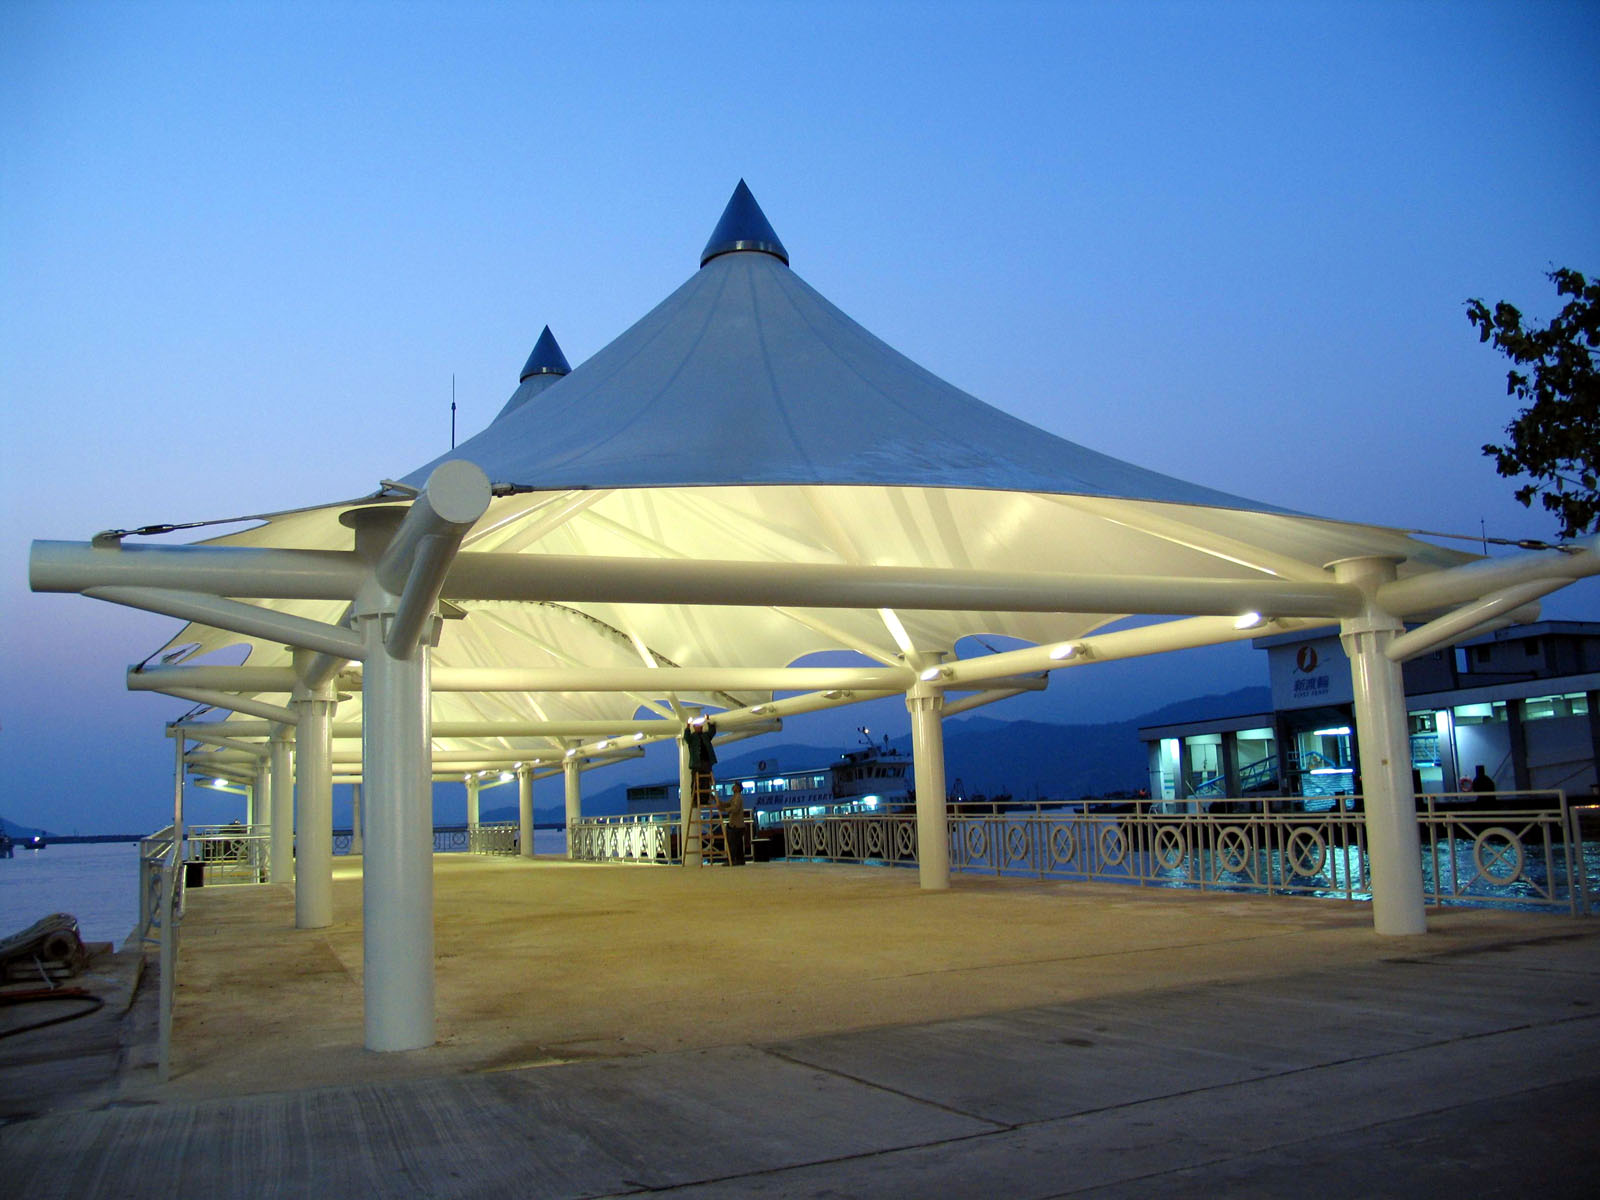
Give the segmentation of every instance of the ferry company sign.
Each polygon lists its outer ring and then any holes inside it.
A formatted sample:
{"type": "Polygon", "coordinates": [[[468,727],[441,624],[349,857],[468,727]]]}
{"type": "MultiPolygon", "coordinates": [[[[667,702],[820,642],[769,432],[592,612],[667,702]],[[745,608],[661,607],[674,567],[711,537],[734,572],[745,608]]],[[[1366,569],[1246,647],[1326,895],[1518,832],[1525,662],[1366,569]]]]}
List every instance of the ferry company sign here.
{"type": "Polygon", "coordinates": [[[1269,648],[1269,661],[1274,708],[1281,710],[1352,702],[1353,693],[1349,664],[1337,637],[1331,636],[1286,642],[1269,648]]]}

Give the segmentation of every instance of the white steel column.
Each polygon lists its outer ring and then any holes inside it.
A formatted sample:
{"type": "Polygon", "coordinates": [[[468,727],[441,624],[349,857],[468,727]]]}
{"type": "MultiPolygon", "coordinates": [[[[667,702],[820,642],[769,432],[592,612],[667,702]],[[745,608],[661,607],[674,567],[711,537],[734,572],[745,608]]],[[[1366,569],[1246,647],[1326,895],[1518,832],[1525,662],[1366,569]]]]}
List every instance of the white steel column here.
{"type": "Polygon", "coordinates": [[[944,753],[942,725],[943,690],[929,683],[920,681],[906,693],[907,708],[911,716],[915,781],[919,877],[920,886],[926,890],[948,889],[950,872],[944,753]]]}
{"type": "Polygon", "coordinates": [[[568,859],[574,857],[574,826],[581,818],[581,797],[580,764],[576,758],[567,758],[563,765],[565,793],[566,850],[568,859]]]}
{"type": "Polygon", "coordinates": [[[1332,563],[1338,582],[1358,585],[1369,599],[1362,615],[1341,621],[1341,641],[1351,664],[1362,795],[1364,802],[1375,931],[1381,935],[1404,936],[1427,932],[1421,873],[1421,853],[1412,780],[1408,715],[1400,665],[1386,655],[1387,646],[1404,630],[1401,621],[1380,608],[1373,597],[1378,587],[1396,577],[1393,559],[1363,558],[1332,563]]]}
{"type": "Polygon", "coordinates": [[[520,856],[532,858],[535,854],[534,845],[534,827],[532,793],[532,770],[525,767],[518,770],[518,815],[520,856]]]}
{"type": "Polygon", "coordinates": [[[266,785],[268,770],[266,759],[262,758],[257,761],[255,774],[247,784],[246,811],[245,824],[255,833],[255,827],[265,823],[263,819],[267,793],[266,785]]]}
{"type": "Polygon", "coordinates": [[[331,716],[336,702],[326,694],[297,697],[292,704],[299,717],[295,745],[296,815],[295,902],[296,928],[323,928],[332,924],[332,772],[331,716]]]}
{"type": "Polygon", "coordinates": [[[363,775],[368,788],[363,883],[363,925],[365,1045],[375,1051],[396,1051],[426,1047],[435,1041],[430,645],[437,632],[439,588],[464,535],[488,506],[491,488],[481,469],[461,460],[436,467],[424,490],[400,519],[394,509],[374,508],[346,514],[344,520],[355,529],[357,556],[374,565],[353,606],[363,647],[363,775]]]}
{"type": "Polygon", "coordinates": [[[361,856],[363,852],[363,841],[361,795],[361,782],[351,783],[352,807],[352,819],[351,842],[349,852],[350,856],[361,856]]]}
{"type": "Polygon", "coordinates": [[[680,848],[682,864],[686,866],[701,866],[700,840],[696,834],[692,850],[690,842],[693,787],[693,774],[690,764],[688,744],[680,734],[677,743],[679,762],[678,778],[680,803],[680,848]]]}
{"type": "Polygon", "coordinates": [[[469,834],[478,830],[480,823],[480,778],[474,774],[466,779],[466,820],[469,834]]]}
{"type": "Polygon", "coordinates": [[[368,788],[363,876],[363,922],[365,1043],[368,1049],[384,1051],[423,1048],[435,1041],[435,1008],[430,738],[427,649],[417,647],[408,658],[395,658],[384,646],[385,614],[376,613],[359,618],[368,649],[363,680],[364,774],[368,788]]]}
{"type": "Polygon", "coordinates": [[[268,802],[269,840],[269,883],[288,883],[293,877],[294,819],[293,792],[294,787],[291,750],[291,726],[274,723],[270,737],[269,763],[270,797],[268,802]]]}

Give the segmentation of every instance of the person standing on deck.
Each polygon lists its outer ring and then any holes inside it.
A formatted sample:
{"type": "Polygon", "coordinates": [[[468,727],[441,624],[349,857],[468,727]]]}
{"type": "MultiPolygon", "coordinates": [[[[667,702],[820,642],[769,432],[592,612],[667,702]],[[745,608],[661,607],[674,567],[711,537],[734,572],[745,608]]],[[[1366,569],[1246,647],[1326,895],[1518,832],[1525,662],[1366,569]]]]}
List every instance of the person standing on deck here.
{"type": "Polygon", "coordinates": [[[743,800],[743,784],[736,781],[731,786],[730,796],[723,809],[726,827],[730,866],[741,866],[745,864],[744,841],[746,825],[746,812],[743,800]]]}

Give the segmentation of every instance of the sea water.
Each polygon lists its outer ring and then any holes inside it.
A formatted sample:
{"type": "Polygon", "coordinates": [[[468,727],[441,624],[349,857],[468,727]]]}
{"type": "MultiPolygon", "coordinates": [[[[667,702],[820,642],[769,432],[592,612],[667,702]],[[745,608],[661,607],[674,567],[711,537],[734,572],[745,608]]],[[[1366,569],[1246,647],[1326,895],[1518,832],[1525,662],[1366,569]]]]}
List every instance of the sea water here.
{"type": "Polygon", "coordinates": [[[135,928],[139,912],[138,842],[112,843],[52,843],[39,851],[16,847],[13,858],[0,858],[0,937],[11,935],[56,912],[70,913],[78,919],[80,935],[85,942],[110,942],[120,948],[135,928]]]}
{"type": "MultiPolygon", "coordinates": [[[[139,915],[138,842],[117,843],[51,843],[41,850],[27,850],[18,845],[13,858],[0,858],[0,938],[16,933],[42,918],[58,912],[70,913],[78,919],[80,935],[85,941],[111,942],[120,949],[133,930],[139,915]]],[[[565,834],[561,829],[535,831],[535,852],[540,855],[562,855],[565,851],[565,834]]]]}

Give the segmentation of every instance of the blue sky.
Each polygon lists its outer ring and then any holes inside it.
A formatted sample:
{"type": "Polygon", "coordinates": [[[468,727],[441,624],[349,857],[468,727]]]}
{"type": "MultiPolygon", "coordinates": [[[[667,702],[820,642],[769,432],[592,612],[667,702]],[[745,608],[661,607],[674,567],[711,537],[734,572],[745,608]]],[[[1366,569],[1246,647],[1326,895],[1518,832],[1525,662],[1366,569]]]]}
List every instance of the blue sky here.
{"type": "MultiPolygon", "coordinates": [[[[447,448],[452,373],[465,435],[498,412],[545,322],[576,365],[684,281],[736,180],[747,179],[806,280],[876,334],[950,381],[1038,426],[1154,469],[1318,514],[1451,532],[1550,537],[1552,523],[1519,507],[1479,450],[1513,416],[1501,363],[1464,321],[1465,298],[1511,299],[1537,318],[1553,314],[1552,265],[1600,272],[1600,9],[1591,4],[228,4],[12,4],[0,9],[0,378],[8,426],[1,446],[0,815],[59,829],[152,826],[169,805],[169,751],[159,727],[183,706],[122,691],[122,671],[165,640],[171,621],[26,589],[27,542],[155,522],[221,517],[359,494],[447,448]],[[70,764],[46,756],[49,743],[73,746],[70,764]]],[[[1105,672],[1049,697],[1062,720],[1131,715],[1170,696],[1263,681],[1261,656],[1238,652],[1105,672]]],[[[1600,591],[1588,584],[1546,603],[1552,616],[1600,618],[1600,591]]]]}

